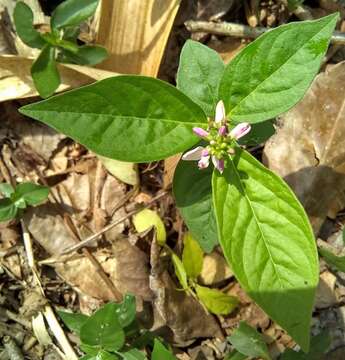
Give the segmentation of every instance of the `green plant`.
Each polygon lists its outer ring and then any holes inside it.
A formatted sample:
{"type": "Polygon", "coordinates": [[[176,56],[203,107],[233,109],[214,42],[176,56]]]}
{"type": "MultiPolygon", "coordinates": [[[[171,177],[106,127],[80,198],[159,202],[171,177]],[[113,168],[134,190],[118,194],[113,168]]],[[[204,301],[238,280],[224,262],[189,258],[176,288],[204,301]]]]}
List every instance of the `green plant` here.
{"type": "Polygon", "coordinates": [[[238,304],[238,300],[234,297],[226,294],[221,291],[199,285],[197,279],[202,270],[204,253],[197,241],[193,238],[191,234],[187,233],[184,238],[184,247],[182,255],[182,261],[176,254],[172,252],[172,260],[176,275],[183,289],[196,298],[204,305],[206,309],[215,314],[224,315],[231,313],[238,304]]]}
{"type": "Polygon", "coordinates": [[[5,198],[0,199],[0,221],[6,221],[14,219],[17,217],[20,217],[24,209],[28,206],[34,206],[39,204],[46,200],[48,196],[49,192],[49,188],[44,186],[38,185],[31,183],[28,182],[19,184],[15,188],[10,185],[11,184],[3,183],[0,184],[0,191],[5,198]]]}
{"type": "Polygon", "coordinates": [[[186,151],[176,171],[173,187],[177,205],[192,234],[205,251],[209,251],[219,242],[226,258],[240,284],[268,315],[289,333],[305,352],[309,350],[310,322],[319,272],[318,257],[314,236],[305,211],[290,188],[282,179],[265,167],[240,145],[243,139],[257,138],[255,124],[264,123],[292,107],[302,98],[318,71],[339,15],[333,14],[317,20],[293,23],[281,26],[262,35],[246,47],[225,67],[216,52],[194,41],[187,41],[182,50],[176,88],[159,80],[141,76],[118,76],[23,107],[20,112],[38,120],[69,136],[102,156],[130,162],[147,162],[160,160],[172,155],[186,151]],[[197,169],[195,162],[183,160],[199,160],[197,169]]]}
{"type": "Polygon", "coordinates": [[[53,94],[60,84],[60,77],[56,62],[64,62],[85,65],[94,65],[103,61],[107,56],[107,52],[105,48],[98,46],[85,45],[79,46],[77,43],[77,38],[79,34],[79,25],[88,18],[93,15],[97,7],[99,0],[67,0],[56,7],[51,17],[51,32],[47,33],[40,33],[34,28],[33,21],[33,14],[29,6],[21,1],[17,2],[13,15],[17,33],[21,40],[27,45],[33,48],[41,49],[41,53],[33,64],[31,70],[32,77],[35,85],[41,97],[46,98],[53,94]]]}
{"type": "Polygon", "coordinates": [[[136,321],[136,312],[135,297],[131,295],[126,295],[122,303],[108,303],[90,316],[59,311],[59,315],[69,329],[80,337],[81,344],[80,347],[85,354],[81,359],[102,359],[147,360],[145,353],[140,350],[148,344],[153,345],[151,360],[175,360],[174,355],[156,338],[150,333],[146,331],[142,331],[136,321]]]}

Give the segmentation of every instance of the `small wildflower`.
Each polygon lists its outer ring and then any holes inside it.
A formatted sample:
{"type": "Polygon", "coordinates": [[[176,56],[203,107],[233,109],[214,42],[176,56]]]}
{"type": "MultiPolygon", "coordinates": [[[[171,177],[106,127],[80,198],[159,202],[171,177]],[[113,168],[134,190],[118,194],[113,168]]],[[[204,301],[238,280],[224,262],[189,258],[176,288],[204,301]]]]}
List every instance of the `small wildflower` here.
{"type": "Polygon", "coordinates": [[[209,136],[209,133],[205,130],[202,128],[198,127],[194,127],[193,130],[193,131],[197,136],[201,137],[205,137],[205,138],[209,136]]]}
{"type": "Polygon", "coordinates": [[[229,135],[232,138],[236,140],[240,139],[242,137],[248,133],[251,129],[251,127],[249,123],[240,123],[233,129],[231,131],[229,135]]]}
{"type": "Polygon", "coordinates": [[[185,153],[182,157],[183,160],[198,160],[198,165],[199,169],[204,169],[208,167],[211,159],[216,169],[221,173],[224,171],[225,163],[225,158],[230,154],[234,154],[234,149],[235,141],[248,133],[251,128],[249,123],[241,123],[236,126],[229,132],[228,129],[228,122],[226,118],[225,110],[223,101],[219,101],[216,107],[216,111],[214,121],[210,121],[207,130],[199,127],[194,127],[193,132],[198,136],[205,140],[209,141],[209,145],[206,147],[199,146],[185,153]]]}

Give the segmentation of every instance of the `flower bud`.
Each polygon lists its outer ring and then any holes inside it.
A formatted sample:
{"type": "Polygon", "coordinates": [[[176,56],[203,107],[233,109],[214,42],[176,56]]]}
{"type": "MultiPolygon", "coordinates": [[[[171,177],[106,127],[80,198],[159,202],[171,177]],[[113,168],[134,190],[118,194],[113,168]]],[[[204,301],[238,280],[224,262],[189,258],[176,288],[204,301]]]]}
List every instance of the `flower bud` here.
{"type": "Polygon", "coordinates": [[[202,128],[198,127],[195,127],[194,126],[193,131],[197,136],[201,137],[205,137],[209,136],[209,133],[205,130],[202,128]]]}
{"type": "Polygon", "coordinates": [[[229,136],[234,139],[237,140],[239,139],[248,133],[251,129],[251,127],[249,123],[240,123],[233,129],[230,132],[229,136]]]}

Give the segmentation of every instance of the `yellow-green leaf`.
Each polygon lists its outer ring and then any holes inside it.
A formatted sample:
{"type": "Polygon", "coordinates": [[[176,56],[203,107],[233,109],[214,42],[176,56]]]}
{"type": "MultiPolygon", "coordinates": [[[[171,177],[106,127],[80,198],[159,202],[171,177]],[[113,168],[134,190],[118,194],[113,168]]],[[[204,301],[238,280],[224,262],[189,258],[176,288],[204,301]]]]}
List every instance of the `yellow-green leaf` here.
{"type": "Polygon", "coordinates": [[[210,312],[220,315],[225,315],[231,313],[235,309],[239,302],[237,298],[228,295],[216,289],[212,289],[198,285],[197,284],[195,288],[198,297],[200,300],[210,312]]]}
{"type": "Polygon", "coordinates": [[[174,266],[175,272],[176,275],[183,289],[186,290],[189,288],[188,283],[186,271],[181,260],[180,259],[177,255],[173,253],[172,256],[172,261],[174,266]]]}
{"type": "Polygon", "coordinates": [[[129,162],[125,162],[100,156],[99,158],[103,164],[106,169],[119,180],[127,184],[135,186],[139,183],[138,168],[136,164],[129,162]]]}
{"type": "Polygon", "coordinates": [[[184,248],[182,256],[182,259],[184,267],[188,276],[192,278],[197,278],[201,272],[203,264],[203,251],[198,243],[189,232],[184,237],[184,248]]]}
{"type": "Polygon", "coordinates": [[[164,245],[166,241],[166,232],[165,227],[163,222],[159,216],[155,211],[149,209],[145,209],[133,216],[133,222],[135,229],[139,232],[143,232],[153,227],[156,229],[157,241],[160,245],[164,245]]]}

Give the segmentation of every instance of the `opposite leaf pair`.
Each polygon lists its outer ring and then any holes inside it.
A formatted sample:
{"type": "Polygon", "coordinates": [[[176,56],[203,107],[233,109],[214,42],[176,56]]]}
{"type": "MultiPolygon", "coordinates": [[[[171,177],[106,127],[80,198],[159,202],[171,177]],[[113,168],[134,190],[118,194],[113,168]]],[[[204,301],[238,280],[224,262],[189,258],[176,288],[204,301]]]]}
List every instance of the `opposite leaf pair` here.
{"type": "Polygon", "coordinates": [[[52,95],[60,84],[60,76],[57,68],[56,61],[61,62],[74,63],[84,65],[94,65],[104,60],[107,56],[107,52],[105,48],[98,46],[91,46],[87,45],[79,46],[77,43],[77,38],[79,34],[79,25],[93,15],[98,5],[99,0],[67,0],[57,6],[51,17],[51,32],[47,33],[41,33],[36,30],[33,24],[33,14],[29,6],[21,1],[17,2],[13,15],[17,33],[21,40],[27,45],[33,48],[41,49],[41,53],[33,64],[31,70],[32,77],[38,92],[44,98],[52,95]]]}
{"type": "Polygon", "coordinates": [[[172,260],[176,275],[183,289],[200,301],[206,309],[212,313],[220,315],[226,315],[230,313],[235,309],[239,302],[235,297],[227,295],[221,291],[202,286],[198,284],[197,279],[202,270],[203,264],[203,252],[200,246],[188,232],[184,238],[184,247],[182,255],[182,262],[180,259],[175,253],[172,253],[172,260]]]}
{"type": "Polygon", "coordinates": [[[46,200],[48,196],[49,192],[49,188],[31,183],[22,183],[13,188],[10,184],[2,183],[0,185],[0,192],[4,195],[4,199],[0,199],[0,221],[6,221],[14,219],[28,206],[34,206],[39,204],[46,200]]]}
{"type": "MultiPolygon", "coordinates": [[[[128,162],[147,162],[160,160],[172,155],[187,151],[201,140],[193,133],[193,128],[205,129],[208,125],[208,118],[213,118],[217,103],[222,99],[227,117],[235,124],[246,122],[252,124],[266,121],[288,110],[302,98],[319,69],[338,17],[333,14],[318,20],[287,24],[265,33],[245,48],[226,67],[214,51],[193,41],[187,41],[182,51],[178,75],[178,89],[159,80],[138,76],[118,76],[21,108],[22,113],[45,123],[69,136],[100,155],[128,162]]],[[[194,237],[209,250],[218,240],[235,275],[241,285],[255,301],[307,351],[309,347],[309,329],[319,269],[315,240],[304,209],[285,182],[265,167],[248,152],[234,144],[234,152],[226,153],[223,173],[195,169],[179,164],[174,181],[174,192],[178,206],[194,237]]],[[[253,124],[249,138],[256,131],[253,124]]]]}
{"type": "Polygon", "coordinates": [[[136,320],[136,310],[135,297],[131,295],[126,295],[122,303],[108,303],[102,307],[91,316],[62,312],[58,313],[68,328],[75,333],[80,336],[81,343],[80,348],[87,354],[82,357],[83,360],[114,360],[118,359],[131,360],[147,360],[145,353],[139,350],[137,346],[143,347],[149,343],[154,342],[151,360],[158,360],[164,359],[171,360],[175,360],[175,357],[164,347],[162,343],[151,334],[146,332],[141,332],[136,320]]]}

